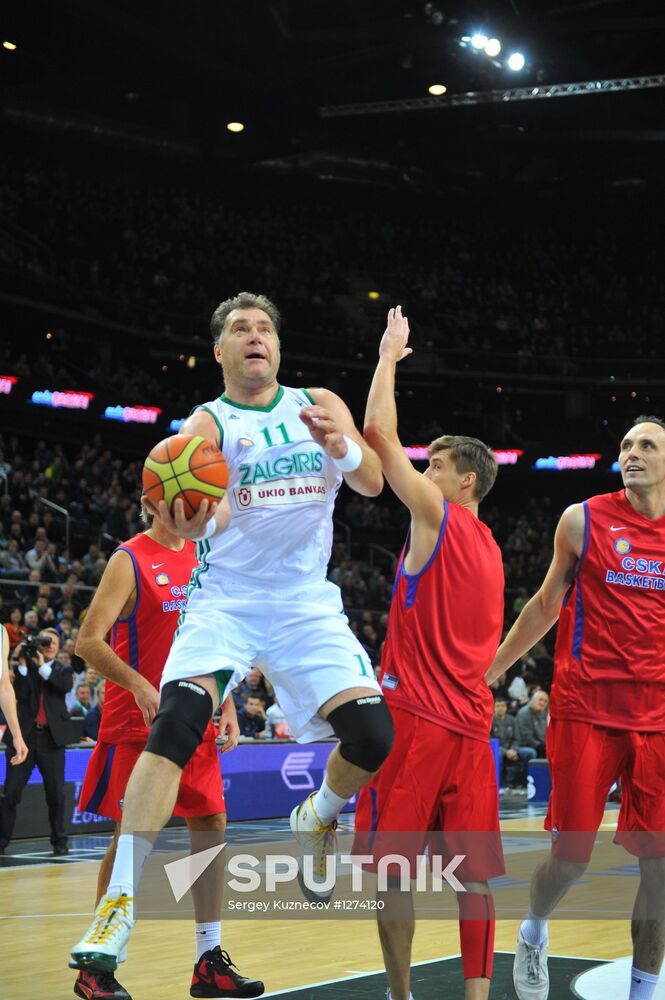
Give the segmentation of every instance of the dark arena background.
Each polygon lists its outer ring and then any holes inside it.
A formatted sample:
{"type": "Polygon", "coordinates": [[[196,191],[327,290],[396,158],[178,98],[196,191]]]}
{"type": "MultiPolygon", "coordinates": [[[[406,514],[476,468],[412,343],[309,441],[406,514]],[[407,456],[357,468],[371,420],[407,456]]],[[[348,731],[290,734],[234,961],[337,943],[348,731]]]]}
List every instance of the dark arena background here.
{"type": "MultiPolygon", "coordinates": [[[[622,488],[617,462],[620,440],[639,414],[665,415],[665,284],[663,280],[665,97],[665,9],[654,0],[434,0],[200,0],[195,4],[118,0],[37,0],[7,6],[0,18],[0,617],[14,647],[26,632],[54,626],[77,687],[66,697],[72,732],[65,763],[67,853],[53,856],[42,778],[35,768],[18,807],[13,838],[0,855],[0,999],[69,998],[77,973],[67,968],[69,949],[91,919],[98,867],[114,824],[77,807],[92,742],[83,729],[100,681],[73,652],[82,618],[115,547],[140,530],[141,467],[153,444],[177,431],[195,405],[223,391],[209,333],[209,319],[218,302],[246,289],[269,296],[283,312],[281,384],[327,388],[344,397],[360,429],[388,309],[400,303],[410,322],[413,356],[398,366],[396,393],[400,436],[418,470],[426,470],[428,442],[443,433],[478,436],[496,451],[499,479],[479,512],[504,552],[506,630],[540,583],[551,559],[554,528],[567,504],[622,488]]],[[[266,981],[266,996],[380,998],[387,984],[372,914],[365,921],[224,918],[222,941],[243,973],[266,981]]],[[[341,488],[329,576],[340,588],[350,623],[378,671],[396,563],[409,522],[405,509],[387,487],[372,500],[341,488]]],[[[636,860],[620,852],[597,861],[598,873],[613,875],[604,912],[566,911],[551,925],[550,998],[628,998],[629,913],[612,901],[637,887],[636,860]]],[[[290,811],[319,783],[331,745],[247,737],[222,763],[232,844],[285,838],[290,811]]],[[[513,999],[512,954],[532,869],[549,845],[541,830],[550,787],[547,761],[542,759],[499,777],[504,850],[523,859],[509,885],[496,885],[498,922],[492,1000],[513,999]],[[499,914],[500,891],[520,885],[523,895],[499,914]]],[[[193,950],[190,918],[139,921],[120,980],[135,1000],[188,996],[193,950]]],[[[414,942],[412,988],[416,1000],[464,996],[456,919],[420,921],[414,942]]],[[[537,687],[550,691],[555,628],[498,685],[513,715],[537,687]]],[[[603,829],[616,828],[619,789],[608,800],[603,829]]],[[[353,827],[353,805],[339,826],[347,834],[353,827]]]]}

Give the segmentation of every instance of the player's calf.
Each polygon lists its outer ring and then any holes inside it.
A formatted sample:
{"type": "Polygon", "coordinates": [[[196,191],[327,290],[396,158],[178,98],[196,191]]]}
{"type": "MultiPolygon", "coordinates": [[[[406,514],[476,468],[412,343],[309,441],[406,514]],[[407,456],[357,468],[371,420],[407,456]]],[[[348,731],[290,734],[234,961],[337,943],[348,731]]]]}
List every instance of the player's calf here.
{"type": "Polygon", "coordinates": [[[458,893],[458,900],[460,917],[459,922],[461,951],[464,980],[481,979],[489,981],[492,976],[495,929],[495,913],[493,897],[489,894],[476,892],[458,893]]]}

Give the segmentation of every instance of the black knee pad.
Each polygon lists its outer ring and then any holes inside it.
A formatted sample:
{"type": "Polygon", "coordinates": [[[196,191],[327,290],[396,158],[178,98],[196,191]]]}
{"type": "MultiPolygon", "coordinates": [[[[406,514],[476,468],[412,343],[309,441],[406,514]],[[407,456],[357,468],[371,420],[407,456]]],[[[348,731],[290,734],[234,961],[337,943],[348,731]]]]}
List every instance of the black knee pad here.
{"type": "Polygon", "coordinates": [[[169,681],[162,689],[159,710],[153,721],[146,746],[147,751],[166,758],[177,764],[180,768],[184,768],[202,741],[203,735],[213,712],[213,703],[210,694],[199,684],[186,680],[169,681]]]}
{"type": "Polygon", "coordinates": [[[393,744],[394,732],[392,717],[382,696],[377,694],[365,696],[348,702],[335,709],[329,714],[327,719],[340,743],[340,755],[348,762],[368,772],[374,772],[378,770],[390,752],[393,744]]]}

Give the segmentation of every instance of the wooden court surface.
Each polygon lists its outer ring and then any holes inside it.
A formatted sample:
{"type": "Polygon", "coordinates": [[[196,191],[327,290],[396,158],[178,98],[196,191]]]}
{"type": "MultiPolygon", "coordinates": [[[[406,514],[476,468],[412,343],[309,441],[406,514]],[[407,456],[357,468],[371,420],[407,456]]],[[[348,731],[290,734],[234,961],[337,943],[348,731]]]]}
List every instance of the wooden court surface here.
{"type": "MultiPolygon", "coordinates": [[[[30,1000],[46,991],[50,1000],[71,997],[75,972],[67,967],[69,949],[89,925],[98,865],[97,860],[63,864],[55,862],[28,867],[0,867],[0,1000],[30,1000]]],[[[224,920],[222,943],[243,974],[264,980],[269,994],[381,970],[383,964],[374,921],[263,920],[224,920]]],[[[194,931],[190,922],[172,920],[140,921],[132,934],[128,961],[120,967],[118,978],[135,1000],[156,1000],[187,996],[194,959],[194,931]]],[[[550,946],[554,954],[585,958],[611,959],[630,953],[630,932],[626,920],[552,920],[550,946]]],[[[428,920],[419,922],[414,943],[413,962],[425,962],[458,954],[459,948],[457,921],[428,920]]],[[[496,951],[513,951],[518,921],[497,921],[496,951]]],[[[542,815],[502,821],[503,830],[542,830],[542,815]]],[[[610,829],[617,814],[607,813],[604,822],[610,829]]],[[[416,1000],[430,1000],[421,990],[416,1000]]]]}

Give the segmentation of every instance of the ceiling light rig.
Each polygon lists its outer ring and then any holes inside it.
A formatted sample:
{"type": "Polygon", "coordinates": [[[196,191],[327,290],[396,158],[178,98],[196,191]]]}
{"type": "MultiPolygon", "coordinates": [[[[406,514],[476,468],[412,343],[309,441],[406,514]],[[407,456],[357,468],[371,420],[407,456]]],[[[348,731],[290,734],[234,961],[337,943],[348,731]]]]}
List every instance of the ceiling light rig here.
{"type": "MultiPolygon", "coordinates": [[[[503,50],[503,45],[500,39],[489,35],[484,31],[479,30],[469,34],[461,36],[459,43],[460,47],[470,49],[475,55],[482,53],[490,59],[497,68],[501,68],[502,63],[495,61],[503,50]]],[[[520,51],[515,51],[503,62],[503,67],[515,72],[521,71],[526,66],[526,57],[520,51]]]]}
{"type": "Polygon", "coordinates": [[[452,107],[537,100],[661,88],[665,88],[665,74],[655,74],[650,76],[628,77],[543,85],[455,94],[446,94],[440,97],[429,96],[339,105],[322,106],[319,110],[321,118],[347,117],[360,115],[409,112],[452,107]]]}

